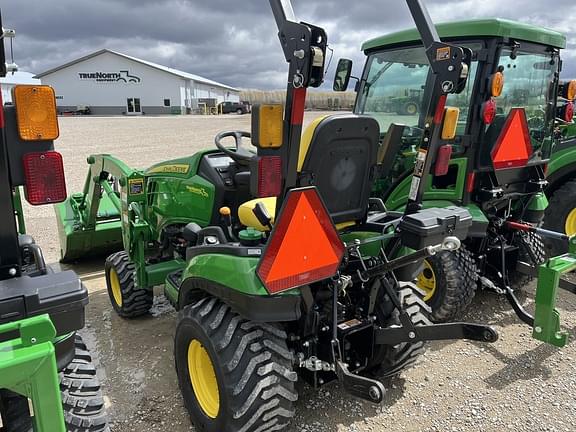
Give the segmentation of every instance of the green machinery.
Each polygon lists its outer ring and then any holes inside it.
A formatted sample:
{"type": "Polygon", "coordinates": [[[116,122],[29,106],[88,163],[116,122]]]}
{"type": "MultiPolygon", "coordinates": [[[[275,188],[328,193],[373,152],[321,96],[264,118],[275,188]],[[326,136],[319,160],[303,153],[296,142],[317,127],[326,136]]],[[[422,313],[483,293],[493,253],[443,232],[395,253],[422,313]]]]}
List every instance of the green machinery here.
{"type": "MultiPolygon", "coordinates": [[[[216,135],[216,149],[155,165],[146,170],[133,170],[108,154],[88,157],[90,166],[84,193],[72,195],[57,208],[64,259],[73,259],[93,246],[104,249],[115,233],[121,234],[123,248],[106,259],[106,279],[111,303],[118,314],[129,319],[146,313],[152,304],[152,287],[163,284],[165,295],[179,312],[174,345],[175,366],[183,399],[194,424],[203,431],[248,432],[284,429],[294,414],[295,382],[301,378],[316,388],[336,379],[353,395],[378,404],[387,392],[380,379],[397,374],[414,363],[428,340],[463,339],[493,343],[499,335],[489,326],[470,323],[432,324],[420,290],[411,282],[424,259],[458,249],[473,227],[471,211],[459,206],[421,208],[422,193],[417,193],[407,211],[387,211],[381,199],[371,197],[380,152],[386,155],[394,148],[380,145],[380,125],[372,116],[353,114],[330,116],[316,121],[302,134],[306,89],[323,83],[327,36],[322,28],[297,21],[289,1],[270,0],[282,47],[289,68],[285,108],[277,104],[253,107],[251,132],[231,131],[216,135]],[[253,152],[244,145],[243,138],[250,138],[257,151],[253,152]],[[234,138],[234,147],[224,146],[224,138],[234,138]]],[[[438,147],[443,131],[456,126],[435,113],[445,114],[443,100],[466,86],[470,50],[441,41],[419,0],[407,1],[430,56],[429,104],[421,110],[427,119],[425,148],[432,154],[438,147]]],[[[570,255],[549,264],[550,274],[536,313],[539,339],[558,345],[566,343],[554,305],[557,273],[567,270],[570,255]]],[[[424,159],[420,174],[425,184],[433,161],[424,159]]],[[[525,224],[515,227],[524,231],[537,229],[525,224]]]]}
{"type": "MultiPolygon", "coordinates": [[[[53,140],[57,138],[58,132],[54,92],[50,87],[33,85],[23,86],[18,85],[12,90],[13,104],[4,106],[0,97],[0,222],[0,358],[0,423],[4,432],[109,432],[104,402],[90,355],[77,332],[84,327],[85,307],[88,302],[87,290],[73,271],[57,272],[45,263],[41,249],[25,231],[19,188],[23,185],[27,201],[33,205],[52,204],[66,197],[65,182],[61,155],[53,150],[53,140]]],[[[2,28],[2,43],[0,47],[0,76],[5,76],[7,71],[3,42],[4,37],[14,37],[14,32],[2,28]]]]}
{"type": "MultiPolygon", "coordinates": [[[[555,183],[553,179],[562,159],[555,127],[558,118],[572,116],[572,100],[576,95],[576,82],[559,82],[560,50],[565,47],[565,37],[555,31],[501,19],[477,20],[439,24],[437,30],[442,40],[465,47],[470,52],[467,85],[445,98],[446,120],[455,125],[455,131],[442,133],[438,149],[423,152],[422,143],[427,142],[425,108],[430,102],[431,92],[427,83],[433,73],[417,31],[413,29],[387,35],[365,42],[362,48],[368,58],[357,86],[358,93],[354,113],[373,116],[381,126],[381,148],[378,177],[372,194],[383,200],[387,210],[402,211],[415,195],[423,194],[422,207],[460,205],[470,210],[474,221],[468,238],[456,253],[444,252],[426,260],[418,278],[418,286],[426,291],[426,300],[433,310],[433,320],[447,321],[455,318],[470,304],[478,286],[488,287],[506,295],[522,319],[531,324],[531,320],[518,303],[514,293],[532,279],[538,266],[545,262],[546,254],[541,236],[564,247],[561,252],[567,251],[568,237],[545,231],[518,231],[516,222],[540,226],[548,204],[546,196],[555,183]],[[399,93],[425,87],[418,101],[419,109],[411,115],[401,114],[380,102],[399,93]],[[419,175],[423,161],[430,159],[430,176],[424,179],[419,175]],[[546,179],[546,169],[552,186],[546,179]]],[[[351,60],[341,59],[334,90],[345,90],[350,78],[351,60]]],[[[566,151],[576,152],[566,140],[566,151]]],[[[561,283],[564,288],[572,289],[570,284],[561,283]]],[[[553,214],[557,209],[551,205],[549,212],[553,214]]]]}
{"type": "MultiPolygon", "coordinates": [[[[576,235],[576,210],[575,206],[576,200],[576,123],[572,117],[574,112],[574,99],[576,99],[576,80],[572,80],[564,85],[560,92],[560,96],[564,102],[558,113],[556,134],[557,138],[551,159],[548,166],[547,177],[548,185],[546,189],[546,193],[550,201],[550,205],[546,210],[544,221],[544,227],[551,230],[563,232],[569,235],[576,235]]],[[[558,241],[551,240],[546,243],[552,254],[562,253],[566,251],[566,245],[558,241]]]]}

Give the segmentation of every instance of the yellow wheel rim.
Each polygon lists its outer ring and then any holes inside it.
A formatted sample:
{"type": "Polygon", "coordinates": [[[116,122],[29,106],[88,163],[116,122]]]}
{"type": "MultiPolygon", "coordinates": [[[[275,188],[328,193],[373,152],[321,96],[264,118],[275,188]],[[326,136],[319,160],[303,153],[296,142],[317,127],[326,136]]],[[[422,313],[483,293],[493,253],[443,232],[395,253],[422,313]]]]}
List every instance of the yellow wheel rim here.
{"type": "Polygon", "coordinates": [[[417,110],[417,107],[415,105],[411,104],[406,108],[407,113],[412,115],[416,114],[417,110]]]}
{"type": "Polygon", "coordinates": [[[565,223],[565,233],[570,236],[575,235],[576,233],[576,208],[572,209],[570,213],[569,213],[565,223]]]}
{"type": "Polygon", "coordinates": [[[424,268],[422,272],[418,275],[417,280],[417,286],[425,292],[424,301],[428,301],[433,297],[436,290],[436,277],[431,265],[428,260],[424,260],[424,268]]]}
{"type": "Polygon", "coordinates": [[[209,355],[206,350],[198,340],[192,340],[188,348],[188,368],[193,390],[197,400],[201,408],[208,417],[212,418],[216,418],[218,414],[220,402],[218,385],[213,365],[209,355]]]}
{"type": "Polygon", "coordinates": [[[112,268],[110,271],[110,275],[109,276],[110,282],[113,298],[116,304],[120,307],[122,306],[122,296],[120,282],[116,271],[112,268]]]}

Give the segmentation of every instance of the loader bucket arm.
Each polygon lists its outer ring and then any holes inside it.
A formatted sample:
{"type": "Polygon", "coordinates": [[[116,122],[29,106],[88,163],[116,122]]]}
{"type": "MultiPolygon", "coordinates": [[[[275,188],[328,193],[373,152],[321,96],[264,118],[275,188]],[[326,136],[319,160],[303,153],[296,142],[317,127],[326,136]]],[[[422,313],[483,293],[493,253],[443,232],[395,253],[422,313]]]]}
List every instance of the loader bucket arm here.
{"type": "Polygon", "coordinates": [[[125,249],[130,251],[134,233],[132,223],[140,219],[135,212],[145,204],[145,181],[143,172],[131,168],[115,157],[105,154],[88,156],[89,169],[82,193],[72,195],[64,202],[55,206],[58,222],[62,260],[69,261],[85,256],[103,254],[125,249]]]}

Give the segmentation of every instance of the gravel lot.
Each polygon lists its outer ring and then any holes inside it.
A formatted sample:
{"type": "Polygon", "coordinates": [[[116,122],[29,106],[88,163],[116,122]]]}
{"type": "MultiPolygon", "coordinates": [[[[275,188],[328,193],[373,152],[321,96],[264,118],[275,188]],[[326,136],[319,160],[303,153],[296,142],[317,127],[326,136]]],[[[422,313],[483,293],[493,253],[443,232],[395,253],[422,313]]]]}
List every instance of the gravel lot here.
{"type": "MultiPolygon", "coordinates": [[[[418,366],[385,383],[389,390],[382,406],[374,406],[346,395],[338,385],[327,386],[317,394],[305,386],[301,389],[296,418],[291,431],[479,431],[576,431],[576,344],[572,343],[561,350],[533,341],[527,327],[519,323],[503,299],[492,293],[483,292],[478,295],[473,310],[465,319],[483,321],[493,324],[500,333],[500,341],[491,345],[472,344],[463,342],[432,343],[418,366]]],[[[152,316],[132,321],[124,321],[111,312],[102,275],[103,258],[72,266],[80,274],[91,292],[87,315],[88,324],[83,333],[98,360],[115,432],[193,431],[182,404],[173,367],[172,340],[175,324],[175,313],[160,295],[156,298],[152,316]]],[[[234,129],[249,130],[250,116],[229,115],[218,117],[135,117],[129,118],[65,117],[60,119],[61,133],[56,147],[64,156],[69,192],[81,191],[87,170],[86,157],[93,153],[112,153],[132,166],[145,167],[153,163],[191,153],[198,149],[213,146],[213,137],[217,131],[234,129]]],[[[49,262],[57,262],[59,252],[55,218],[51,207],[26,208],[28,230],[42,246],[49,262]]],[[[574,335],[576,331],[576,297],[561,292],[558,304],[564,326],[574,335]]],[[[530,310],[533,287],[527,287],[526,303],[530,310]]],[[[307,122],[322,113],[307,113],[307,122]]]]}

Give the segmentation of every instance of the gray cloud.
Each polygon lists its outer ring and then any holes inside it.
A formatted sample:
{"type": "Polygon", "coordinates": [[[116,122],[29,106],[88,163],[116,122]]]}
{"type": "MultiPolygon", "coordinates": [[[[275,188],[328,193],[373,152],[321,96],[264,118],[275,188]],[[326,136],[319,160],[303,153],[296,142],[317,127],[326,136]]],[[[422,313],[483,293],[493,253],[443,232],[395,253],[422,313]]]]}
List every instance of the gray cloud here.
{"type": "MultiPolygon", "coordinates": [[[[267,0],[209,0],[13,0],[2,2],[4,27],[15,28],[18,34],[15,44],[15,59],[22,69],[37,73],[102,48],[108,48],[211,78],[234,86],[252,88],[284,88],[286,68],[276,35],[276,28],[267,0]]],[[[353,58],[358,73],[363,61],[360,45],[365,39],[413,25],[404,0],[365,0],[353,2],[310,0],[293,0],[294,8],[299,19],[325,27],[336,58],[344,56],[353,58]]],[[[566,76],[576,76],[576,32],[573,25],[576,20],[576,5],[573,0],[555,0],[551,9],[549,1],[533,0],[518,2],[505,2],[498,0],[427,0],[427,4],[435,22],[450,20],[498,16],[550,27],[568,33],[568,49],[564,52],[566,76]]]]}

